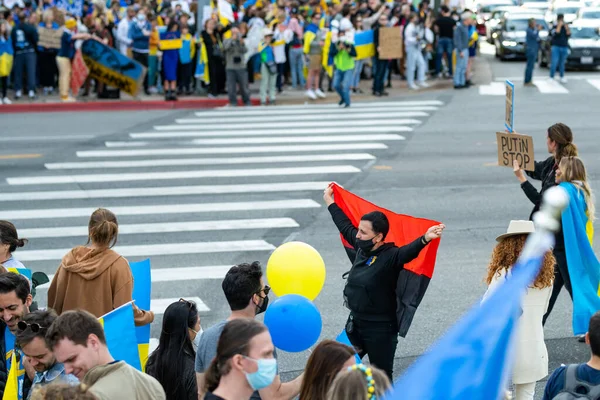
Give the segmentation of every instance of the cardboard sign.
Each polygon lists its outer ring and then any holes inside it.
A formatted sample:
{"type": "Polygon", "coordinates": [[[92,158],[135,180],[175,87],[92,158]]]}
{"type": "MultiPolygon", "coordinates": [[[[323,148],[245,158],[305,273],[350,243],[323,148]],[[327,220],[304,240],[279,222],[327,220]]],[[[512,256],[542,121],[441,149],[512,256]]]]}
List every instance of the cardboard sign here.
{"type": "Polygon", "coordinates": [[[60,49],[61,45],[61,40],[63,32],[63,29],[58,30],[40,27],[38,27],[38,34],[39,36],[38,45],[44,48],[49,49],[60,49]]]}
{"type": "Polygon", "coordinates": [[[510,132],[514,132],[514,84],[508,80],[506,80],[506,99],[505,104],[506,108],[505,115],[505,125],[506,129],[510,132]]]}
{"type": "Polygon", "coordinates": [[[513,168],[513,160],[517,160],[521,169],[529,171],[534,171],[534,150],[532,137],[524,135],[511,133],[497,132],[498,156],[498,164],[501,166],[513,168]]]}
{"type": "Polygon", "coordinates": [[[379,54],[379,59],[383,60],[386,59],[398,59],[403,57],[403,48],[402,50],[403,41],[401,29],[400,27],[387,27],[379,29],[379,45],[380,49],[379,54]]]}
{"type": "Polygon", "coordinates": [[[135,61],[123,55],[115,49],[111,48],[96,40],[90,39],[83,42],[81,49],[83,57],[89,69],[91,77],[109,86],[116,87],[135,97],[142,86],[146,73],[146,67],[135,61]]]}
{"type": "Polygon", "coordinates": [[[89,70],[83,58],[81,50],[78,50],[72,62],[72,69],[71,80],[70,85],[73,96],[77,96],[80,89],[86,80],[89,74],[89,70]]]}

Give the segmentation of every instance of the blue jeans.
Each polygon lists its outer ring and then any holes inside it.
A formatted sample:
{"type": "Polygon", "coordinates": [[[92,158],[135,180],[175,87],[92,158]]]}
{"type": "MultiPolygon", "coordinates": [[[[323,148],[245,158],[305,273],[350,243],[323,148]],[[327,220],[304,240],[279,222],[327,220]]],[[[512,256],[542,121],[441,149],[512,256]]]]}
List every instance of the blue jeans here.
{"type": "Polygon", "coordinates": [[[564,76],[565,70],[565,66],[569,50],[568,47],[556,46],[551,46],[551,59],[550,74],[550,78],[553,78],[557,68],[558,67],[561,79],[564,76]]]}
{"type": "Polygon", "coordinates": [[[438,74],[442,72],[442,58],[445,53],[447,59],[448,71],[451,76],[452,74],[452,62],[453,42],[453,38],[439,38],[437,47],[436,52],[436,73],[438,74]]]}
{"type": "Polygon", "coordinates": [[[289,59],[291,74],[292,88],[300,87],[304,87],[305,83],[303,68],[304,64],[304,60],[303,47],[297,48],[289,48],[289,59]]]}
{"type": "Polygon", "coordinates": [[[417,78],[418,82],[425,82],[425,63],[421,49],[415,46],[406,46],[406,54],[407,58],[406,65],[406,76],[407,84],[410,86],[414,85],[415,68],[417,72],[417,78]]]}
{"type": "Polygon", "coordinates": [[[526,54],[527,62],[525,72],[525,78],[524,83],[528,83],[532,81],[532,77],[535,63],[536,62],[537,54],[537,49],[532,49],[534,50],[526,50],[526,54]]]}
{"type": "Polygon", "coordinates": [[[23,86],[23,77],[25,70],[27,77],[27,91],[35,91],[36,87],[36,71],[37,55],[35,51],[31,51],[31,52],[15,54],[13,68],[14,78],[13,87],[15,91],[22,90],[23,86]]]}
{"type": "Polygon", "coordinates": [[[353,69],[342,71],[336,69],[334,72],[333,83],[334,88],[340,96],[343,103],[350,105],[350,88],[352,81],[354,70],[353,69]]]}
{"type": "Polygon", "coordinates": [[[362,70],[364,66],[364,64],[366,60],[364,59],[360,59],[362,60],[355,60],[355,67],[353,71],[351,87],[354,88],[358,88],[359,86],[360,79],[362,70]]]}
{"type": "Polygon", "coordinates": [[[463,51],[456,50],[456,64],[454,74],[454,86],[464,86],[466,83],[466,73],[469,56],[469,50],[467,49],[461,50],[463,51]],[[461,59],[460,54],[463,54],[462,58],[461,59]]]}

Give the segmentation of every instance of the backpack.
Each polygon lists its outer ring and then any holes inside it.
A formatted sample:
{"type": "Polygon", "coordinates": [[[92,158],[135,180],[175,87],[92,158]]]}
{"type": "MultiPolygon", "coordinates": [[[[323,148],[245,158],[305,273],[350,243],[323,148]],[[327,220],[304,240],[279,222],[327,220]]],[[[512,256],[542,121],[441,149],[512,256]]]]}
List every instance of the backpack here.
{"type": "Polygon", "coordinates": [[[566,368],[565,377],[565,382],[563,390],[552,399],[555,400],[575,400],[577,399],[600,400],[600,385],[592,385],[585,381],[579,380],[577,377],[577,369],[580,364],[571,364],[566,368]],[[579,388],[585,388],[587,394],[576,393],[579,388]]]}

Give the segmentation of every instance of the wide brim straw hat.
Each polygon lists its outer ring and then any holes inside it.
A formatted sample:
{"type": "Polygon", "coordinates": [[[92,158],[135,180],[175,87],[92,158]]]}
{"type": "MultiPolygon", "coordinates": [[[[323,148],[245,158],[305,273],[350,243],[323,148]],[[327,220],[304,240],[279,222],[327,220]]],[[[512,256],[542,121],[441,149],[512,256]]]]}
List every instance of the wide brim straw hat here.
{"type": "Polygon", "coordinates": [[[519,235],[527,235],[535,231],[535,227],[533,222],[528,220],[511,220],[508,228],[507,232],[497,237],[496,241],[500,242],[502,240],[508,237],[519,235]]]}

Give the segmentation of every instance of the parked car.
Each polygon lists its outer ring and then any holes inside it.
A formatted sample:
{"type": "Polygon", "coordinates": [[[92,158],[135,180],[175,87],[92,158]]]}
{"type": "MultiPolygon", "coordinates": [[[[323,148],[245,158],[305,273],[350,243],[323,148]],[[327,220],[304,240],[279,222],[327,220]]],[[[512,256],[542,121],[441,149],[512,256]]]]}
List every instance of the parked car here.
{"type": "MultiPolygon", "coordinates": [[[[600,65],[600,29],[597,21],[583,20],[578,20],[570,25],[571,35],[569,39],[569,53],[566,63],[566,68],[594,69],[600,65]]],[[[540,54],[538,58],[540,66],[545,67],[549,66],[551,59],[551,38],[547,37],[542,43],[540,47],[540,54]]]]}
{"type": "Polygon", "coordinates": [[[491,13],[490,17],[486,20],[484,22],[486,30],[486,38],[488,43],[493,44],[496,36],[495,32],[496,32],[500,23],[506,14],[511,11],[521,10],[521,8],[516,6],[502,6],[504,7],[499,7],[491,13]]]}
{"type": "Polygon", "coordinates": [[[580,9],[578,19],[583,20],[591,20],[600,21],[600,7],[586,7],[580,9]]]}
{"type": "Polygon", "coordinates": [[[488,0],[479,3],[476,10],[477,16],[477,21],[476,28],[480,36],[486,36],[486,29],[485,22],[490,18],[492,13],[497,9],[503,7],[511,6],[515,6],[514,0],[488,0]]]}
{"type": "Polygon", "coordinates": [[[541,24],[540,38],[545,39],[548,35],[549,30],[548,25],[541,14],[536,13],[530,14],[515,14],[517,15],[508,14],[502,21],[495,40],[496,54],[502,61],[509,59],[525,58],[525,48],[526,32],[528,25],[529,19],[534,18],[536,26],[541,24]]]}
{"type": "Polygon", "coordinates": [[[581,9],[585,7],[585,3],[581,2],[561,2],[555,4],[549,11],[546,15],[546,20],[548,23],[552,23],[555,21],[558,14],[564,14],[564,21],[569,24],[576,20],[581,9]]]}

